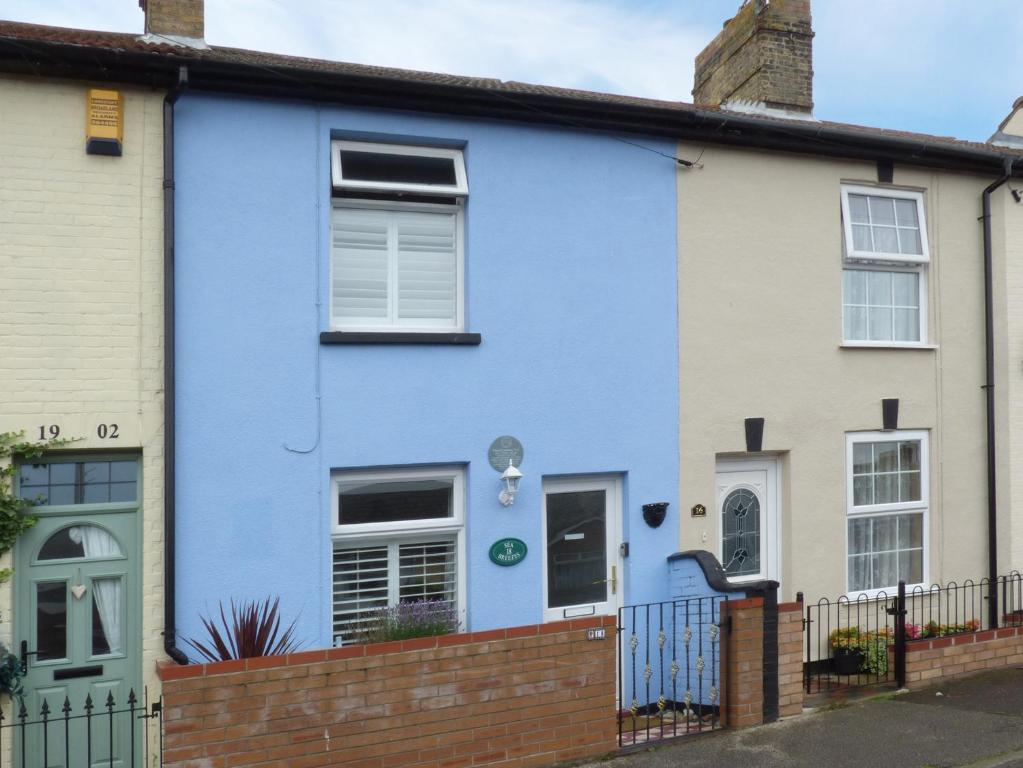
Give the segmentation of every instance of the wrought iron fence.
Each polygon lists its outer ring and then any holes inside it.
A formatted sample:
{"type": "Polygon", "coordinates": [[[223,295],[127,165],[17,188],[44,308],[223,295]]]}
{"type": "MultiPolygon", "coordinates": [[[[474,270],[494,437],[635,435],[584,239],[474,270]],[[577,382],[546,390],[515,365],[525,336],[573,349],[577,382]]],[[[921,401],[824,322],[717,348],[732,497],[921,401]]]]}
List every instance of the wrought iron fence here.
{"type": "Polygon", "coordinates": [[[1008,625],[1023,626],[1023,575],[1014,571],[995,580],[983,579],[907,588],[903,582],[893,591],[853,597],[843,596],[834,601],[824,598],[805,606],[804,625],[804,681],[807,694],[870,686],[905,684],[904,658],[907,641],[980,631],[1008,625]]]}
{"type": "Polygon", "coordinates": [[[145,690],[141,702],[132,690],[119,706],[110,691],[103,703],[96,703],[89,694],[77,710],[66,697],[52,706],[47,698],[41,696],[38,711],[29,711],[23,699],[12,700],[13,712],[5,712],[0,707],[0,754],[11,748],[11,765],[17,768],[62,768],[103,766],[133,768],[151,765],[152,752],[156,754],[156,765],[162,764],[162,731],[150,732],[150,721],[159,720],[162,709],[162,699],[149,704],[145,690]]]}
{"type": "Polygon", "coordinates": [[[618,610],[618,713],[619,747],[625,747],[717,729],[720,725],[720,605],[727,597],[714,596],[627,606],[618,610]]]}

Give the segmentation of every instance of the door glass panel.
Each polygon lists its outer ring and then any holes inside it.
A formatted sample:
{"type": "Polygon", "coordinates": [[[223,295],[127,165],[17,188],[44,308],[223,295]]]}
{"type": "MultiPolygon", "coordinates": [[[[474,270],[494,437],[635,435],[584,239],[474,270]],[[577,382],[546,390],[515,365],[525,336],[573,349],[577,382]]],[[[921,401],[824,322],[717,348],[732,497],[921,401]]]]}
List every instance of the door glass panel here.
{"type": "Polygon", "coordinates": [[[606,493],[602,490],[546,494],[548,607],[558,607],[606,601],[608,596],[606,537],[606,493]]]}
{"type": "Polygon", "coordinates": [[[52,535],[42,546],[38,557],[39,561],[75,558],[97,559],[124,556],[116,539],[104,529],[93,525],[80,525],[61,529],[52,535]]]}
{"type": "Polygon", "coordinates": [[[118,653],[122,651],[122,607],[121,591],[122,587],[120,578],[105,578],[92,580],[92,655],[118,653]]]}
{"type": "Polygon", "coordinates": [[[67,658],[67,588],[65,580],[54,582],[41,582],[36,584],[36,641],[37,659],[41,661],[67,658]]]}
{"type": "Polygon", "coordinates": [[[736,489],[728,494],[722,506],[722,558],[726,573],[730,576],[741,576],[758,574],[760,570],[760,510],[760,501],[752,491],[747,489],[736,489]]]}

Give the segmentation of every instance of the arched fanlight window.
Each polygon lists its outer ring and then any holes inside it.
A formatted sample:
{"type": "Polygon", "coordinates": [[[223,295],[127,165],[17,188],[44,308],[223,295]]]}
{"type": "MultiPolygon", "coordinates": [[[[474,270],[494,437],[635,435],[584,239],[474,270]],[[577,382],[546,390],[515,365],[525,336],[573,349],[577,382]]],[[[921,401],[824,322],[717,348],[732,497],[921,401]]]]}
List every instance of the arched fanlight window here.
{"type": "Polygon", "coordinates": [[[105,529],[95,525],[84,524],[63,528],[51,535],[41,547],[38,557],[38,561],[73,559],[104,559],[124,556],[122,550],[116,539],[105,529]]]}

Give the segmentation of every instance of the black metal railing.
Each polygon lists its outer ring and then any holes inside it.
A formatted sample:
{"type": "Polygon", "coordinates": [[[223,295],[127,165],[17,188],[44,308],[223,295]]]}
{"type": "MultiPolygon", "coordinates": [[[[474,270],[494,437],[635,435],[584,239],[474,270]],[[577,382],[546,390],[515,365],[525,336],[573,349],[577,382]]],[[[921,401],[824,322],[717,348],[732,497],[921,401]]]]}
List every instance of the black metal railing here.
{"type": "Polygon", "coordinates": [[[1023,575],[1014,571],[993,581],[987,578],[907,588],[902,581],[894,591],[853,597],[843,596],[834,601],[823,598],[804,607],[804,681],[806,694],[882,685],[905,686],[905,643],[915,640],[980,631],[1008,625],[1023,626],[1023,575]]]}
{"type": "Polygon", "coordinates": [[[714,596],[627,606],[618,610],[618,717],[619,747],[625,747],[717,729],[720,725],[720,605],[727,597],[714,596]]]}
{"type": "Polygon", "coordinates": [[[29,711],[23,698],[12,698],[13,712],[5,712],[0,707],[0,755],[11,749],[11,765],[17,768],[70,768],[74,765],[93,767],[106,765],[132,768],[162,764],[162,730],[151,734],[150,721],[161,718],[162,700],[148,704],[146,691],[141,702],[131,690],[125,702],[119,705],[110,691],[102,703],[95,703],[89,694],[77,710],[67,697],[51,706],[48,699],[42,698],[38,711],[29,711]]]}

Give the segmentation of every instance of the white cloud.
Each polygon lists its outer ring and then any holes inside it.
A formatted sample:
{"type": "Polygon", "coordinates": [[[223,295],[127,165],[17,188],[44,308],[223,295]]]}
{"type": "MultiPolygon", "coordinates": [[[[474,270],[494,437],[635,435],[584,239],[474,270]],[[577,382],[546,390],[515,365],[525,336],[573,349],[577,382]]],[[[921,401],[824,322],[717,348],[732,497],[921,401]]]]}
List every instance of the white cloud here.
{"type": "Polygon", "coordinates": [[[693,57],[714,32],[684,27],[649,9],[638,9],[587,0],[391,0],[385,3],[362,0],[306,0],[299,15],[282,0],[207,0],[207,38],[211,43],[353,62],[600,90],[661,98],[689,100],[692,83],[693,57]]]}

